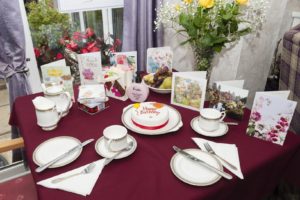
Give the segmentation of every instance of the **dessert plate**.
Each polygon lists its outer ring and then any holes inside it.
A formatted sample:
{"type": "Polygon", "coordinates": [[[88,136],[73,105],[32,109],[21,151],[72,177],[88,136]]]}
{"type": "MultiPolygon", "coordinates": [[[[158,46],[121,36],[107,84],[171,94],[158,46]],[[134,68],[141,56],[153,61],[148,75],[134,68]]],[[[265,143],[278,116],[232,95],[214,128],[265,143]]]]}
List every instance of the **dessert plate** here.
{"type": "MultiPolygon", "coordinates": [[[[205,186],[213,184],[218,181],[221,177],[221,176],[192,160],[182,155],[183,154],[176,153],[171,159],[170,165],[173,173],[176,177],[182,181],[191,185],[198,186],[205,186]]],[[[211,155],[209,153],[202,151],[199,149],[185,149],[186,152],[202,160],[208,164],[220,170],[224,170],[220,162],[211,155]]]]}
{"type": "Polygon", "coordinates": [[[174,108],[170,106],[166,105],[168,109],[169,113],[169,115],[171,118],[165,126],[159,129],[153,130],[143,129],[133,124],[132,120],[131,119],[131,115],[132,105],[127,106],[129,107],[124,108],[123,113],[121,118],[123,123],[125,127],[132,131],[140,134],[149,135],[156,135],[165,134],[171,132],[177,131],[182,125],[181,116],[179,112],[174,108]]]}
{"type": "MultiPolygon", "coordinates": [[[[116,153],[117,152],[112,152],[107,149],[105,145],[104,136],[102,136],[102,137],[98,139],[95,145],[95,149],[98,154],[102,156],[102,157],[109,158],[113,157],[116,153]]],[[[130,135],[128,135],[127,140],[128,143],[132,141],[133,141],[133,147],[128,151],[124,151],[114,159],[120,159],[126,157],[130,155],[135,151],[137,147],[137,143],[135,139],[135,138],[130,135]]]]}
{"type": "Polygon", "coordinates": [[[217,137],[225,135],[228,131],[228,125],[224,123],[220,123],[219,127],[220,128],[214,131],[206,131],[200,128],[198,122],[199,124],[198,119],[198,117],[194,117],[196,118],[193,118],[190,124],[193,130],[199,134],[200,134],[204,136],[211,137],[217,137]]]}
{"type": "MultiPolygon", "coordinates": [[[[44,141],[44,142],[37,146],[33,153],[33,162],[39,166],[43,165],[56,158],[81,143],[79,140],[73,137],[67,136],[60,136],[44,141]]],[[[64,166],[70,163],[76,159],[77,158],[78,158],[82,151],[82,149],[81,149],[69,155],[57,162],[50,166],[48,167],[51,168],[55,168],[64,166]]]]}

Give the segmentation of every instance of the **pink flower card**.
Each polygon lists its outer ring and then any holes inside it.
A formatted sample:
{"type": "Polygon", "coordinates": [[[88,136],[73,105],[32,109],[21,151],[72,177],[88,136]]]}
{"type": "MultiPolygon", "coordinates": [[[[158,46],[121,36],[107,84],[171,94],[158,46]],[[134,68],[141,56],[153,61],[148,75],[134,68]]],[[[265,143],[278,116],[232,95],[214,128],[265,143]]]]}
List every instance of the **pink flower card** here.
{"type": "Polygon", "coordinates": [[[98,80],[102,73],[101,55],[100,52],[97,52],[93,53],[79,54],[77,58],[78,58],[78,63],[80,75],[81,83],[82,85],[87,84],[98,84],[98,80]]]}
{"type": "Polygon", "coordinates": [[[264,92],[257,92],[254,101],[251,113],[247,130],[247,134],[254,137],[271,142],[276,144],[283,145],[285,139],[297,104],[297,102],[288,100],[288,99],[283,97],[282,93],[264,92]]]}

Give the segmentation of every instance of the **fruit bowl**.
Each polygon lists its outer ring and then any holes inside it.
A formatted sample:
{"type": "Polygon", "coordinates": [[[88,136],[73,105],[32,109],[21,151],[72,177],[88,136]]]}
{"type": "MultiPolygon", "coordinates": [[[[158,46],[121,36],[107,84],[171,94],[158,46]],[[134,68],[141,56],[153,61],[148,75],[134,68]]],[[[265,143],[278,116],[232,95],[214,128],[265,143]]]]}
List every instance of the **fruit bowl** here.
{"type": "Polygon", "coordinates": [[[142,82],[142,84],[146,85],[150,90],[156,93],[163,94],[167,94],[171,93],[171,89],[162,89],[153,87],[145,83],[143,79],[142,82]]]}

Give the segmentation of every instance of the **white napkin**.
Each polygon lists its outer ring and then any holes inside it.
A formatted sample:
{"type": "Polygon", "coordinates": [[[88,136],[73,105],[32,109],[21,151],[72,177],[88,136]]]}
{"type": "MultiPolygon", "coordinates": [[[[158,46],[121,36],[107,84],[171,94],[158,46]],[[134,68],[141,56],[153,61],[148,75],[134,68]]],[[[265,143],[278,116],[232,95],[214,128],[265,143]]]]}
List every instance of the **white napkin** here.
{"type": "Polygon", "coordinates": [[[81,175],[78,175],[62,181],[57,183],[53,183],[51,182],[52,180],[60,177],[64,177],[69,175],[81,172],[86,167],[91,163],[85,165],[75,169],[58,175],[41,181],[36,184],[41,185],[48,188],[64,190],[65,191],[72,192],[81,195],[86,196],[90,194],[99,176],[100,175],[105,164],[105,158],[94,162],[96,165],[90,173],[81,175]]]}
{"type": "Polygon", "coordinates": [[[205,141],[206,142],[210,143],[209,144],[216,153],[218,155],[235,166],[237,169],[235,170],[231,168],[224,162],[216,157],[215,158],[219,160],[223,165],[225,167],[230,171],[241,179],[244,179],[241,169],[240,164],[238,152],[238,150],[235,144],[217,143],[207,140],[200,138],[192,138],[193,141],[198,145],[200,149],[207,152],[204,146],[205,141]]]}

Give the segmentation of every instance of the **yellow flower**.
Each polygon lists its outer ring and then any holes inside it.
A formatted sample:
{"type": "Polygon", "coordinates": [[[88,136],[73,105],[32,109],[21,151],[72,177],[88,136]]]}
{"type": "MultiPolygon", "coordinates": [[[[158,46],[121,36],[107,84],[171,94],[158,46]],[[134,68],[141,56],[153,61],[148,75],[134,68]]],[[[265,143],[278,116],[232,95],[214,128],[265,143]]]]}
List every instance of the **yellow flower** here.
{"type": "Polygon", "coordinates": [[[175,10],[178,11],[180,11],[181,7],[179,4],[176,4],[175,6],[175,10]]]}
{"type": "Polygon", "coordinates": [[[48,72],[48,76],[57,77],[61,77],[63,74],[62,70],[54,69],[49,69],[48,72]]]}
{"type": "Polygon", "coordinates": [[[183,2],[187,4],[190,4],[194,1],[192,0],[183,0],[183,2]]]}
{"type": "Polygon", "coordinates": [[[135,103],[133,104],[133,108],[139,109],[138,108],[140,107],[140,103],[135,103]]]}
{"type": "Polygon", "coordinates": [[[248,2],[248,0],[236,0],[237,3],[241,5],[246,5],[248,2]]]}
{"type": "Polygon", "coordinates": [[[198,3],[199,5],[205,8],[210,8],[214,6],[214,0],[199,0],[198,3]]]}

